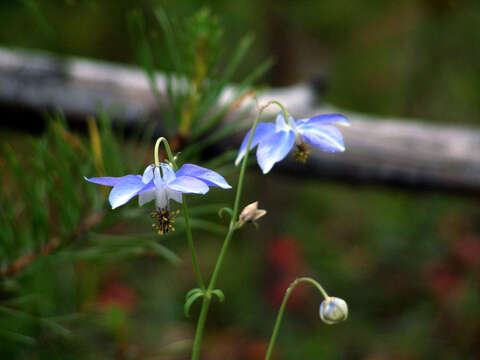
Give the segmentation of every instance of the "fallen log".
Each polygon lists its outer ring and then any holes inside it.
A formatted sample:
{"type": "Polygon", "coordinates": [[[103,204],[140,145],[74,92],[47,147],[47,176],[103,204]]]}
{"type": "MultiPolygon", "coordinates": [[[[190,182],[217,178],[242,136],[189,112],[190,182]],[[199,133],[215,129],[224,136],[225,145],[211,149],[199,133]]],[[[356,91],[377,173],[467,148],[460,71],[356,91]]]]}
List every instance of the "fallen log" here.
{"type": "MultiPolygon", "coordinates": [[[[343,129],[347,151],[341,154],[331,154],[315,151],[305,166],[300,166],[291,159],[280,164],[279,169],[291,175],[294,167],[296,173],[323,179],[333,179],[356,183],[392,185],[417,189],[428,189],[473,194],[480,193],[480,133],[480,129],[467,127],[428,125],[419,120],[410,119],[386,118],[346,111],[326,105],[317,106],[315,92],[309,84],[302,84],[291,87],[267,90],[259,96],[260,104],[272,99],[282,102],[294,116],[300,117],[319,113],[336,112],[344,114],[351,120],[352,127],[343,129]]],[[[68,118],[84,119],[89,115],[95,114],[100,104],[114,115],[114,120],[132,126],[141,118],[159,118],[158,105],[150,90],[149,82],[141,69],[131,67],[81,59],[65,59],[43,53],[37,53],[18,50],[0,49],[0,109],[26,109],[37,112],[61,109],[68,118]]],[[[166,86],[165,77],[158,73],[156,82],[161,93],[166,86]]],[[[220,101],[226,101],[231,96],[232,90],[227,88],[220,101]]],[[[235,137],[233,140],[237,145],[242,137],[235,137]]]]}

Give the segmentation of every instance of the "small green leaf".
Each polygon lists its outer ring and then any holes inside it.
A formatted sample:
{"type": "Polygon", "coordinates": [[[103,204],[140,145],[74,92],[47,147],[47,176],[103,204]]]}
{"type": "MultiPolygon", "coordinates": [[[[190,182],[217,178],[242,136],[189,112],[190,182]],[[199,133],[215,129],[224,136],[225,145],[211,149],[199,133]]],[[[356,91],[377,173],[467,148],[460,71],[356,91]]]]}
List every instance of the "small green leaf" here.
{"type": "Polygon", "coordinates": [[[231,216],[229,217],[233,217],[233,211],[232,209],[227,207],[222,207],[224,208],[221,208],[218,212],[219,217],[221,218],[222,217],[224,212],[226,212],[231,216]]]}
{"type": "Polygon", "coordinates": [[[198,292],[202,292],[203,291],[199,288],[194,288],[187,292],[186,297],[185,295],[185,299],[186,301],[189,297],[198,292]]]}
{"type": "Polygon", "coordinates": [[[184,312],[186,317],[189,318],[189,311],[192,304],[199,298],[204,296],[203,292],[196,292],[188,298],[188,299],[185,303],[184,308],[184,312]]]}
{"type": "Polygon", "coordinates": [[[220,289],[216,289],[211,292],[211,293],[217,296],[218,297],[220,302],[223,302],[225,299],[225,297],[223,293],[220,289]]]}

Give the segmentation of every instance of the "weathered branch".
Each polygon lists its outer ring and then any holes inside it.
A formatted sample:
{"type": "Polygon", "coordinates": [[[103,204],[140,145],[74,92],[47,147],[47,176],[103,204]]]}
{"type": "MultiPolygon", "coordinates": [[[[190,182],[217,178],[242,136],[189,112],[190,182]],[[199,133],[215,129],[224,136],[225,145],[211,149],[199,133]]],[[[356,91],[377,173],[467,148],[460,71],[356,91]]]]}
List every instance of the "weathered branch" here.
{"type": "MultiPolygon", "coordinates": [[[[343,129],[347,150],[344,154],[331,154],[315,152],[306,165],[299,166],[293,161],[283,162],[279,169],[288,170],[295,167],[297,172],[302,172],[306,175],[326,179],[339,179],[356,183],[374,183],[460,192],[475,194],[480,192],[480,130],[475,128],[427,125],[418,120],[404,119],[386,119],[368,115],[356,114],[326,106],[319,107],[315,105],[315,94],[309,85],[300,85],[283,89],[272,89],[259,96],[260,104],[274,98],[286,105],[291,113],[297,117],[326,112],[339,112],[348,116],[353,124],[349,129],[343,129]]],[[[20,107],[38,111],[62,108],[67,117],[82,118],[95,113],[99,104],[114,112],[116,120],[132,125],[140,118],[159,116],[158,105],[151,93],[147,79],[143,72],[137,68],[77,59],[66,60],[48,55],[0,49],[0,107],[13,109],[20,107]]],[[[165,79],[159,74],[157,79],[160,92],[165,88],[165,79]]],[[[232,91],[228,90],[221,96],[224,102],[231,96],[232,91]]]]}
{"type": "MultiPolygon", "coordinates": [[[[37,251],[32,251],[20,257],[9,264],[6,264],[0,268],[0,279],[6,277],[15,275],[19,273],[35,260],[42,256],[48,255],[54,252],[61,244],[61,239],[57,236],[53,236],[42,248],[37,251]]],[[[77,227],[72,236],[73,239],[84,233],[102,221],[105,215],[103,212],[99,212],[88,217],[77,227]]]]}

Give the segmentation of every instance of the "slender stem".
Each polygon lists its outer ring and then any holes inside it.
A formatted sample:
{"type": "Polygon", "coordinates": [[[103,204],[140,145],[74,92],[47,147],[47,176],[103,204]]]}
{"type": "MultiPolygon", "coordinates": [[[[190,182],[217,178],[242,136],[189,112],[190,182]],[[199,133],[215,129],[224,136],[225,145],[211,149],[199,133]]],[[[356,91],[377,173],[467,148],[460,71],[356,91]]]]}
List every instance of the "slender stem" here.
{"type": "MultiPolygon", "coordinates": [[[[185,223],[185,227],[189,246],[192,258],[194,269],[197,279],[198,286],[203,290],[205,290],[205,285],[202,278],[198,263],[195,249],[193,239],[189,217],[188,208],[185,197],[186,196],[182,195],[182,212],[184,217],[185,223]]],[[[178,167],[175,160],[168,142],[166,138],[160,136],[156,142],[154,151],[155,161],[155,166],[159,166],[159,160],[158,153],[159,145],[163,142],[167,155],[172,166],[175,171],[178,170],[178,167]]]]}
{"type": "Polygon", "coordinates": [[[171,149],[168,142],[166,138],[162,137],[159,137],[156,142],[154,150],[155,166],[159,167],[159,159],[158,152],[160,143],[163,142],[166,152],[170,162],[171,162],[173,169],[176,170],[178,169],[175,159],[171,151],[171,149]]]}
{"type": "Polygon", "coordinates": [[[155,166],[155,167],[159,167],[159,158],[158,154],[159,146],[163,138],[163,137],[159,138],[158,138],[155,144],[154,152],[155,166]]]}
{"type": "Polygon", "coordinates": [[[274,327],[265,358],[265,360],[269,360],[273,351],[273,348],[275,344],[276,338],[277,338],[280,325],[288,299],[290,295],[298,284],[302,282],[307,282],[315,286],[326,300],[328,297],[327,293],[319,283],[313,279],[306,277],[302,277],[304,278],[299,278],[292,282],[286,292],[281,305],[274,327]]]}
{"type": "Polygon", "coordinates": [[[195,336],[192,353],[192,359],[199,359],[200,353],[201,344],[203,337],[203,332],[210,303],[211,297],[207,294],[203,298],[201,310],[197,324],[195,336]]]}
{"type": "Polygon", "coordinates": [[[236,223],[238,216],[240,201],[243,185],[244,177],[248,160],[248,157],[254,133],[264,110],[270,105],[275,104],[279,106],[284,114],[284,116],[288,116],[288,113],[284,107],[278,101],[271,101],[260,107],[253,125],[251,131],[244,158],[241,166],[231,220],[229,228],[224,241],[206,292],[203,298],[201,311],[197,325],[191,359],[194,360],[198,360],[199,356],[203,333],[203,332],[210,303],[211,292],[214,288],[228,247],[231,239],[236,229],[236,223]]]}
{"type": "Polygon", "coordinates": [[[193,238],[190,224],[189,217],[188,209],[185,196],[182,195],[182,210],[185,222],[185,227],[189,246],[192,258],[193,265],[199,287],[203,290],[205,290],[205,285],[203,281],[202,277],[198,263],[195,249],[193,241],[193,238]]]}
{"type": "Polygon", "coordinates": [[[278,101],[272,100],[274,101],[271,101],[261,108],[263,108],[263,109],[270,105],[270,104],[274,104],[280,107],[281,110],[285,119],[285,121],[289,122],[290,115],[289,114],[285,107],[280,103],[278,101]]]}

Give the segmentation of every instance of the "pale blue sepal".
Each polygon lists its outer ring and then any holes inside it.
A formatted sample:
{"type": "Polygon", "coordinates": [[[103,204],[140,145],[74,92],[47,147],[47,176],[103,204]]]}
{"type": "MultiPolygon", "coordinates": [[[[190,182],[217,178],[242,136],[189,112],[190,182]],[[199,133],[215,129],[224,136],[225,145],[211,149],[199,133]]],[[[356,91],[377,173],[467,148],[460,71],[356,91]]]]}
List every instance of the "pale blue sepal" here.
{"type": "MultiPolygon", "coordinates": [[[[250,149],[251,150],[261,142],[266,137],[274,133],[275,131],[275,125],[271,123],[259,123],[257,126],[253,136],[251,144],[250,149]]],[[[239,152],[235,161],[235,165],[238,165],[242,159],[245,155],[246,151],[251,132],[251,130],[247,132],[247,133],[242,142],[239,152]]]]}
{"type": "Polygon", "coordinates": [[[334,114],[323,114],[319,115],[306,119],[300,119],[296,121],[297,126],[308,125],[333,125],[333,124],[337,125],[350,126],[350,121],[344,116],[340,114],[334,114]]]}
{"type": "Polygon", "coordinates": [[[299,132],[304,140],[311,145],[321,149],[322,150],[328,152],[341,152],[345,151],[345,147],[342,134],[338,129],[332,126],[324,125],[319,125],[315,126],[306,126],[298,127],[299,132]]]}
{"type": "Polygon", "coordinates": [[[113,209],[114,209],[126,203],[132,198],[142,192],[150,189],[154,186],[152,182],[147,184],[143,183],[140,176],[136,175],[126,175],[123,180],[115,185],[110,193],[109,197],[109,201],[113,209]]]}
{"type": "Polygon", "coordinates": [[[119,177],[98,177],[88,178],[84,176],[85,180],[93,183],[108,186],[115,186],[127,177],[132,176],[136,176],[134,175],[125,175],[127,176],[119,177]]]}
{"type": "Polygon", "coordinates": [[[280,131],[272,134],[263,140],[259,145],[257,151],[257,161],[264,174],[268,173],[276,162],[283,160],[292,148],[295,141],[295,135],[292,129],[289,131],[280,131]]]}
{"type": "Polygon", "coordinates": [[[189,176],[194,177],[204,182],[210,186],[216,186],[225,189],[230,189],[231,187],[223,177],[219,174],[214,171],[192,164],[184,164],[176,173],[177,178],[183,176],[189,176]]]}
{"type": "Polygon", "coordinates": [[[208,185],[204,182],[196,178],[188,176],[180,176],[175,179],[167,184],[168,189],[183,193],[206,194],[209,190],[208,185]]]}

